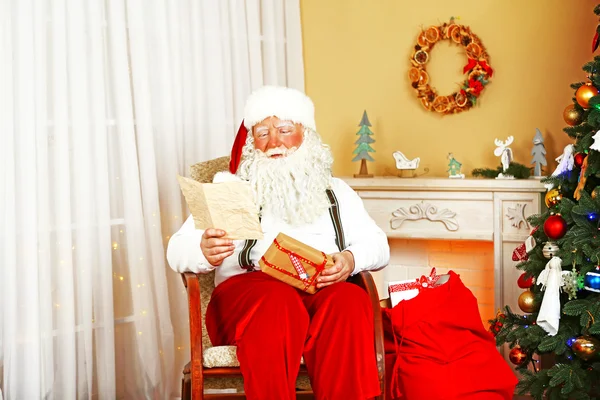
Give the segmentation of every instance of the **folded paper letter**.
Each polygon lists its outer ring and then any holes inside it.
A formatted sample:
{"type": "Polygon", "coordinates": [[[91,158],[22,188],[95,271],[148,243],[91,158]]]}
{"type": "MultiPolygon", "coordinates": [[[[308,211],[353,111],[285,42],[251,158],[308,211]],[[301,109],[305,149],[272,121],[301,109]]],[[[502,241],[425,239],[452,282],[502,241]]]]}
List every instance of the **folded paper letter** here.
{"type": "Polygon", "coordinates": [[[279,233],[265,253],[263,257],[259,260],[261,271],[305,292],[313,294],[317,291],[316,284],[316,279],[325,268],[329,268],[333,266],[333,262],[332,257],[322,252],[282,233],[279,233]]]}
{"type": "Polygon", "coordinates": [[[194,220],[196,229],[202,229],[215,228],[224,230],[228,239],[236,240],[251,239],[263,239],[263,234],[258,215],[258,210],[253,200],[253,196],[249,183],[243,182],[201,183],[185,177],[178,176],[178,181],[194,220]]]}

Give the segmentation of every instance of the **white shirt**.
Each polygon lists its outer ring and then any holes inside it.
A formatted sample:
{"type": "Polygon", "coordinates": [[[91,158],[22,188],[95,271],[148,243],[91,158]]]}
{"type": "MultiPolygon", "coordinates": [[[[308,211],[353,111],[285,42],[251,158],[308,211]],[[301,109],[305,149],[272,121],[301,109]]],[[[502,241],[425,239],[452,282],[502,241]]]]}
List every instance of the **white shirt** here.
{"type": "MultiPolygon", "coordinates": [[[[344,182],[337,178],[332,178],[332,188],[337,198],[346,245],[345,250],[351,251],[354,257],[355,265],[354,274],[364,270],[374,270],[384,268],[389,263],[390,251],[386,235],[366,212],[361,198],[344,182]]],[[[221,265],[216,267],[207,262],[200,248],[201,237],[204,231],[195,229],[191,214],[177,233],[173,235],[169,241],[167,252],[167,257],[170,267],[178,272],[206,273],[215,269],[215,286],[231,277],[247,272],[239,266],[238,257],[244,246],[245,240],[234,240],[235,250],[233,254],[225,259],[221,265]]],[[[330,214],[327,211],[313,223],[300,226],[292,226],[266,213],[262,214],[261,223],[264,239],[258,240],[250,253],[250,259],[258,270],[258,262],[277,235],[281,232],[329,255],[340,251],[335,242],[335,233],[330,214]]]]}

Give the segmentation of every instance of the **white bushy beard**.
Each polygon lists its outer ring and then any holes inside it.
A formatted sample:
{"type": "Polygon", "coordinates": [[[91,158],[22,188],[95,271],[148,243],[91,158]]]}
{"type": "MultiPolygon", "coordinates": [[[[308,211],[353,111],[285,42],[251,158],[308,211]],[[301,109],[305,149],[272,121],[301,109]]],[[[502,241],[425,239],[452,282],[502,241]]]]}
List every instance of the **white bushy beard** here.
{"type": "Polygon", "coordinates": [[[305,129],[303,142],[298,148],[289,149],[284,157],[276,158],[269,158],[266,153],[254,148],[254,140],[250,132],[242,152],[242,161],[237,173],[239,177],[250,182],[257,204],[261,210],[261,214],[266,212],[279,218],[291,225],[309,224],[314,222],[328,210],[330,204],[325,190],[331,187],[331,168],[333,159],[329,146],[323,144],[318,134],[310,129],[305,129]]]}

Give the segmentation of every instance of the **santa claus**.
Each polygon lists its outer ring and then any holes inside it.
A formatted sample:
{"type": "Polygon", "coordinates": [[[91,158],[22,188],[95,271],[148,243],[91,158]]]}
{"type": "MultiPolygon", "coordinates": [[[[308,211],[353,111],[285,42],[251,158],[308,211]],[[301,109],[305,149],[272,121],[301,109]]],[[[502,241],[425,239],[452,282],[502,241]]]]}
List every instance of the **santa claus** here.
{"type": "Polygon", "coordinates": [[[345,282],[349,276],[363,270],[381,269],[389,262],[389,248],[386,236],[365,211],[362,200],[347,184],[331,175],[332,155],[328,146],[323,144],[316,130],[313,103],[304,93],[290,88],[266,86],[249,95],[244,112],[244,120],[233,146],[230,171],[217,174],[214,181],[243,180],[250,182],[260,213],[264,240],[242,241],[224,239],[225,231],[217,229],[196,230],[191,216],[170,240],[167,255],[170,266],[178,272],[204,273],[215,270],[215,288],[206,315],[207,329],[213,345],[236,345],[247,399],[295,399],[295,382],[303,355],[317,399],[369,399],[380,394],[373,342],[373,311],[366,293],[359,287],[345,282]],[[312,295],[300,291],[259,271],[258,261],[280,231],[331,256],[335,265],[323,271],[318,280],[319,291],[312,295]],[[331,212],[333,203],[340,213],[331,212]]]}

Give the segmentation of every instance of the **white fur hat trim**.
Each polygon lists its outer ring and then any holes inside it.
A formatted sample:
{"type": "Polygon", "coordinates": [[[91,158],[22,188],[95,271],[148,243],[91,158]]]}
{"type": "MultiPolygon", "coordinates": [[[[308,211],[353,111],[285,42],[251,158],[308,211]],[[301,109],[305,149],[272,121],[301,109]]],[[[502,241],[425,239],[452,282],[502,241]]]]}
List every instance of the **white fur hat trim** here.
{"type": "Polygon", "coordinates": [[[288,120],[302,124],[305,128],[309,128],[316,131],[316,126],[314,116],[314,105],[310,98],[303,93],[295,89],[277,86],[263,86],[252,93],[248,98],[245,106],[244,115],[244,125],[250,131],[254,125],[273,115],[282,120],[288,120]]]}

